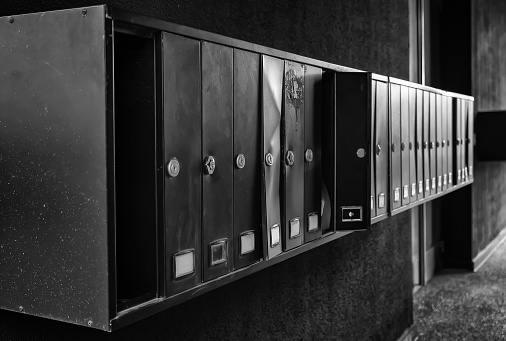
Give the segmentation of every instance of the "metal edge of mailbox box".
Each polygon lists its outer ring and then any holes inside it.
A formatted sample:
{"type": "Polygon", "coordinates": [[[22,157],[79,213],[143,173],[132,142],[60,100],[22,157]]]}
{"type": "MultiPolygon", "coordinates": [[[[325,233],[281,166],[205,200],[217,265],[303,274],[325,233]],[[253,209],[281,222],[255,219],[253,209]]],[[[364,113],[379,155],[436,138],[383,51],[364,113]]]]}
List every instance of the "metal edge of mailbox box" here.
{"type": "Polygon", "coordinates": [[[340,72],[336,74],[336,120],[335,124],[336,138],[336,155],[335,218],[336,230],[366,230],[370,228],[371,220],[370,200],[371,188],[371,168],[370,157],[366,154],[370,150],[371,140],[371,97],[372,77],[371,73],[340,72]]]}

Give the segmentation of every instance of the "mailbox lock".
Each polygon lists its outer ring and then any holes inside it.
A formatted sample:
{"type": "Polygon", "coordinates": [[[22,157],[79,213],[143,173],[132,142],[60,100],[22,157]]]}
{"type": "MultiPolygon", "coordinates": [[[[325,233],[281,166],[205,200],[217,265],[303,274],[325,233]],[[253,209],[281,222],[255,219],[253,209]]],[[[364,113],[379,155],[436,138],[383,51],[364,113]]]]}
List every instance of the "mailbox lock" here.
{"type": "Polygon", "coordinates": [[[430,144],[430,149],[434,149],[435,145],[434,141],[433,143],[432,141],[430,144]]]}
{"type": "Polygon", "coordinates": [[[411,142],[409,142],[409,150],[412,150],[413,148],[413,143],[411,142]]]}
{"type": "Polygon", "coordinates": [[[376,155],[377,155],[379,156],[381,152],[381,148],[380,144],[377,144],[376,149],[376,155]]]}
{"type": "Polygon", "coordinates": [[[245,167],[246,159],[245,161],[245,156],[243,154],[239,154],[236,158],[236,164],[237,168],[241,169],[245,167]]]}
{"type": "Polygon", "coordinates": [[[286,161],[287,165],[292,166],[294,163],[294,155],[293,151],[289,150],[286,155],[286,161]]]}
{"type": "Polygon", "coordinates": [[[170,160],[167,166],[168,174],[172,177],[177,177],[180,171],[180,165],[177,159],[178,158],[174,158],[170,160]]]}
{"type": "Polygon", "coordinates": [[[313,161],[313,156],[314,158],[313,151],[311,149],[307,149],[305,153],[305,160],[309,163],[313,161]]]}
{"type": "Polygon", "coordinates": [[[396,144],[394,143],[393,142],[391,148],[392,152],[395,152],[396,148],[396,144]]]}
{"type": "Polygon", "coordinates": [[[418,140],[416,143],[416,148],[417,150],[420,149],[420,143],[418,140]]]}
{"type": "Polygon", "coordinates": [[[360,159],[361,158],[365,157],[366,153],[365,154],[365,149],[361,148],[360,147],[357,151],[357,155],[360,159]]]}
{"type": "Polygon", "coordinates": [[[458,146],[460,144],[460,140],[458,137],[456,140],[456,145],[458,146]]]}
{"type": "Polygon", "coordinates": [[[425,141],[423,143],[423,148],[426,149],[427,149],[428,145],[428,143],[429,142],[425,141]]]}
{"type": "Polygon", "coordinates": [[[267,153],[265,156],[265,161],[267,166],[272,166],[274,161],[273,159],[273,155],[271,153],[267,153]]]}
{"type": "Polygon", "coordinates": [[[438,140],[436,143],[436,147],[439,148],[440,144],[440,143],[438,140]]]}
{"type": "Polygon", "coordinates": [[[403,141],[401,144],[401,151],[404,151],[405,149],[405,144],[403,141]]]}
{"type": "Polygon", "coordinates": [[[215,160],[213,156],[207,156],[204,161],[204,170],[207,175],[211,175],[214,173],[216,166],[215,160]]]}
{"type": "Polygon", "coordinates": [[[444,148],[446,146],[446,142],[444,139],[442,142],[442,147],[444,148]]]}
{"type": "Polygon", "coordinates": [[[447,140],[447,145],[449,148],[450,144],[450,140],[447,140]]]}

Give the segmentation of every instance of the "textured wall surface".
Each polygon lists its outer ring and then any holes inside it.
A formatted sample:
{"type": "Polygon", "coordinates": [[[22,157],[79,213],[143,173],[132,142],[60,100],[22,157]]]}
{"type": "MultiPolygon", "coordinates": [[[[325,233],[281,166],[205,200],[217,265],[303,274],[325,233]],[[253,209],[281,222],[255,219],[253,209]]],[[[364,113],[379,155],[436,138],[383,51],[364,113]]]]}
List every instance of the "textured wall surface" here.
{"type": "MultiPolygon", "coordinates": [[[[498,0],[473,0],[473,46],[472,50],[473,60],[472,66],[473,76],[473,94],[475,98],[475,111],[494,110],[506,110],[506,2],[498,0]]],[[[475,162],[475,181],[473,187],[473,255],[475,256],[489,244],[506,225],[506,162],[483,162],[479,163],[475,162]]]]}
{"type": "MultiPolygon", "coordinates": [[[[406,212],[373,226],[370,232],[356,233],[304,254],[158,314],[111,334],[106,334],[81,327],[0,311],[0,339],[30,340],[35,339],[205,339],[299,339],[396,340],[412,323],[412,282],[410,213],[406,212]]],[[[328,0],[316,3],[305,1],[275,1],[233,0],[215,1],[194,0],[160,1],[123,1],[107,1],[107,3],[135,12],[342,65],[408,79],[408,3],[402,0],[334,1],[328,0]]],[[[95,1],[79,1],[45,0],[38,2],[23,0],[5,0],[0,3],[0,16],[90,5],[100,3],[95,1]]]]}

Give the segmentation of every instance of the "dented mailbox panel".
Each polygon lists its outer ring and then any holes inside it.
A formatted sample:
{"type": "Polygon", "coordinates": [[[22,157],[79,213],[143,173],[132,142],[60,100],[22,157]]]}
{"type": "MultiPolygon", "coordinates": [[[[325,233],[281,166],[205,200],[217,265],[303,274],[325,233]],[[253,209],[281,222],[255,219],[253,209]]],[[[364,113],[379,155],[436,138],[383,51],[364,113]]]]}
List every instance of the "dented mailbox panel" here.
{"type": "Polygon", "coordinates": [[[110,184],[107,177],[106,104],[105,14],[104,7],[91,7],[84,17],[81,9],[17,16],[11,24],[8,17],[0,18],[0,45],[6,46],[0,50],[2,69],[0,76],[0,153],[2,157],[0,203],[0,307],[6,309],[106,330],[109,330],[108,225],[108,191],[110,184]]]}

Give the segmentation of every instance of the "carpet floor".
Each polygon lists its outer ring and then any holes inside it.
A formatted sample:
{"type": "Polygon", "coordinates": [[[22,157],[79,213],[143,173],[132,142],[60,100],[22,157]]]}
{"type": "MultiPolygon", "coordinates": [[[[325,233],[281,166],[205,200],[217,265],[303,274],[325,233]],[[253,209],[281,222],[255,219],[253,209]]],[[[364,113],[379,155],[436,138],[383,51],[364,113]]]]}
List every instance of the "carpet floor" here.
{"type": "Polygon", "coordinates": [[[418,290],[414,296],[414,316],[419,336],[416,341],[431,340],[506,340],[506,243],[503,243],[480,269],[476,273],[466,272],[456,272],[437,275],[424,287],[418,290]]]}

